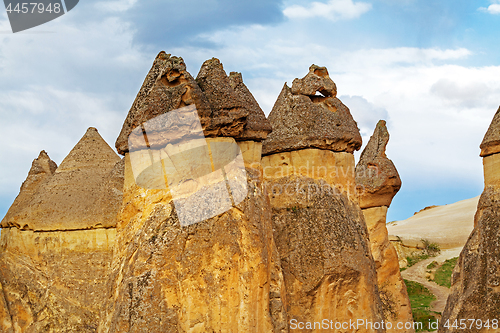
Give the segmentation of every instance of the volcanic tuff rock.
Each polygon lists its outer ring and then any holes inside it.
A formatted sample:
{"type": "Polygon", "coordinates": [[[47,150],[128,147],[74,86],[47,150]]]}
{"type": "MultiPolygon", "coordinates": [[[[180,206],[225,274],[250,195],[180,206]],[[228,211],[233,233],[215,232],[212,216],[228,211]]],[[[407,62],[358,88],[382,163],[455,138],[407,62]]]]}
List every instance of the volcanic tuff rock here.
{"type": "MultiPolygon", "coordinates": [[[[243,100],[238,95],[242,88],[237,80],[228,79],[219,61],[213,58],[204,63],[197,80],[213,112],[210,119],[202,120],[202,124],[225,123],[211,136],[228,136],[203,139],[210,148],[212,158],[218,156],[214,149],[219,144],[234,148],[237,144],[234,137],[238,138],[242,153],[246,175],[241,181],[246,184],[248,191],[242,202],[229,205],[228,210],[208,219],[183,227],[179,218],[178,201],[174,201],[173,194],[165,189],[148,189],[138,186],[133,171],[135,154],[148,153],[146,149],[125,153],[125,178],[123,206],[119,219],[116,244],[106,301],[98,331],[103,333],[150,332],[287,332],[286,302],[281,265],[272,234],[269,200],[263,193],[260,162],[261,144],[240,136],[245,127],[246,115],[255,105],[248,104],[249,92],[243,100]],[[237,83],[234,90],[230,82],[237,83]]],[[[206,176],[203,181],[192,175],[187,183],[197,183],[205,191],[228,189],[226,185],[206,176]]],[[[171,110],[151,103],[149,108],[140,109],[145,115],[140,114],[133,106],[127,118],[146,119],[149,114],[159,114],[171,110]]],[[[178,152],[188,159],[180,161],[186,170],[201,170],[202,157],[187,151],[178,152]]],[[[210,200],[217,205],[218,196],[201,195],[189,210],[195,214],[204,210],[203,205],[210,200]]],[[[209,177],[221,170],[212,159],[209,177]]],[[[165,181],[160,172],[158,179],[150,178],[152,182],[165,181]]],[[[232,169],[225,169],[229,180],[232,169]]],[[[168,147],[155,150],[163,153],[168,147]]],[[[142,89],[135,101],[141,99],[142,89]]],[[[189,73],[182,72],[184,77],[190,77],[189,73]]],[[[163,157],[163,165],[170,163],[163,157]]]]}
{"type": "Polygon", "coordinates": [[[4,221],[0,243],[0,281],[3,291],[0,301],[0,326],[3,332],[55,332],[79,332],[88,333],[95,332],[99,321],[100,307],[104,298],[116,231],[116,216],[120,207],[123,183],[123,163],[92,127],[88,131],[54,172],[55,165],[43,151],[35,161],[20,192],[4,221]]]}
{"type": "MultiPolygon", "coordinates": [[[[182,58],[171,56],[162,51],[157,56],[125,120],[120,134],[117,139],[116,144],[117,151],[122,155],[129,151],[129,137],[133,130],[145,122],[167,112],[181,108],[185,106],[195,104],[201,123],[205,128],[209,128],[213,131],[218,132],[218,127],[214,131],[210,118],[212,111],[209,103],[203,94],[198,85],[191,75],[186,71],[186,67],[182,58]]],[[[163,146],[172,140],[170,133],[164,133],[162,126],[165,124],[160,124],[159,128],[153,128],[148,135],[154,137],[151,141],[159,146],[163,146]]],[[[181,133],[183,135],[189,135],[189,131],[181,133]]],[[[138,146],[134,149],[140,149],[145,147],[138,146]]]]}
{"type": "MultiPolygon", "coordinates": [[[[383,303],[386,320],[392,323],[394,328],[400,322],[412,322],[412,314],[409,299],[404,282],[399,271],[399,262],[396,250],[389,240],[386,225],[386,219],[387,211],[393,197],[401,187],[401,181],[394,165],[386,156],[385,151],[389,138],[389,134],[387,130],[385,121],[381,120],[377,124],[373,134],[363,152],[356,168],[356,183],[360,190],[360,203],[368,229],[372,255],[376,264],[378,285],[383,303]]],[[[414,329],[406,329],[401,332],[414,332],[414,329]]]]}
{"type": "Polygon", "coordinates": [[[6,214],[1,223],[1,227],[7,227],[10,225],[15,225],[16,216],[18,216],[23,209],[25,209],[31,200],[39,186],[43,181],[52,176],[57,168],[57,164],[49,158],[48,154],[44,151],[41,151],[37,159],[32,162],[32,166],[25,181],[23,183],[21,187],[20,192],[6,214]]]}
{"type": "MultiPolygon", "coordinates": [[[[238,141],[245,140],[263,140],[271,130],[262,111],[253,97],[246,87],[238,74],[228,77],[219,60],[215,58],[205,61],[201,68],[196,80],[187,72],[186,67],[182,58],[171,56],[161,51],[156,58],[128,114],[116,143],[117,152],[124,154],[130,150],[146,148],[137,143],[142,138],[136,138],[132,132],[135,128],[142,125],[147,121],[164,114],[188,106],[196,108],[204,133],[205,137],[235,137],[238,141]],[[134,146],[128,147],[131,142],[134,146]]],[[[169,124],[158,120],[154,125],[147,130],[148,141],[149,146],[153,148],[163,147],[169,143],[174,143],[182,139],[194,135],[190,132],[191,124],[186,124],[185,128],[169,128],[169,124]],[[177,132],[173,136],[172,129],[177,132]]]]}
{"type": "Polygon", "coordinates": [[[325,149],[340,152],[344,151],[350,153],[361,148],[361,137],[356,123],[353,119],[348,108],[336,97],[336,89],[335,85],[328,75],[326,68],[312,65],[306,77],[294,81],[291,89],[285,84],[269,116],[273,131],[267,138],[263,148],[263,155],[309,148],[325,149]],[[315,95],[317,91],[321,95],[315,95]]]}
{"type": "Polygon", "coordinates": [[[386,157],[385,151],[389,138],[389,134],[386,127],[386,121],[380,120],[377,124],[376,128],[369,142],[364,150],[356,167],[356,182],[359,192],[360,207],[365,208],[383,206],[389,206],[394,196],[399,190],[401,186],[401,180],[397,171],[392,161],[386,157]]]}
{"type": "MultiPolygon", "coordinates": [[[[295,80],[292,89],[285,86],[269,118],[274,131],[263,143],[263,150],[267,154],[262,160],[267,189],[271,200],[274,237],[281,260],[286,287],[287,311],[290,320],[301,322],[320,321],[325,318],[334,322],[347,322],[351,319],[362,319],[378,323],[384,319],[378,291],[375,267],[370,251],[366,226],[355,197],[354,188],[354,158],[351,152],[362,143],[359,132],[347,108],[333,97],[294,95],[294,91],[298,93],[313,94],[319,90],[322,94],[334,96],[336,88],[328,76],[326,69],[311,65],[310,73],[303,80],[295,80]]],[[[381,332],[386,330],[367,329],[363,327],[360,332],[381,332]]],[[[306,329],[297,332],[319,332],[316,326],[316,330],[306,329]]]]}
{"type": "Polygon", "coordinates": [[[45,231],[86,229],[104,227],[114,227],[116,222],[115,217],[119,208],[118,204],[121,200],[121,190],[119,186],[113,190],[106,187],[106,183],[110,181],[116,164],[121,160],[118,156],[101,137],[95,128],[89,128],[82,138],[62,162],[53,175],[40,184],[30,201],[17,214],[7,215],[2,222],[2,227],[15,227],[25,230],[45,231]],[[102,200],[103,195],[107,197],[113,204],[102,200]]]}
{"type": "Polygon", "coordinates": [[[484,167],[485,188],[479,200],[475,217],[475,226],[468,240],[461,253],[452,275],[451,289],[440,325],[439,332],[461,332],[459,324],[457,329],[453,327],[454,320],[481,319],[483,324],[488,320],[489,327],[472,325],[467,332],[498,332],[500,324],[500,219],[500,183],[496,181],[499,177],[500,169],[492,167],[487,161],[499,160],[500,153],[496,153],[495,142],[500,132],[500,109],[496,113],[481,145],[484,167]],[[494,319],[499,326],[492,327],[494,319]],[[447,322],[449,327],[444,327],[447,322]]]}
{"type": "Polygon", "coordinates": [[[500,107],[499,107],[486,133],[480,146],[481,152],[480,156],[485,157],[493,154],[500,153],[500,107]]]}

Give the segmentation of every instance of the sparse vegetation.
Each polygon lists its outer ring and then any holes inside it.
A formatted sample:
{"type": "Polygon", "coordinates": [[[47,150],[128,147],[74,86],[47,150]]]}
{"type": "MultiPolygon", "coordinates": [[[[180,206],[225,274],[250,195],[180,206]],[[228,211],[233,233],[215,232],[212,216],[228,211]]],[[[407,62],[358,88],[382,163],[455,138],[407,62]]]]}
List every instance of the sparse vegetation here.
{"type": "Polygon", "coordinates": [[[429,240],[425,239],[421,239],[422,242],[424,246],[424,250],[430,257],[435,256],[440,253],[440,246],[436,243],[430,242],[429,240]]]}
{"type": "Polygon", "coordinates": [[[458,257],[454,257],[456,258],[449,259],[444,262],[436,271],[434,281],[438,284],[445,287],[450,288],[451,286],[451,276],[454,268],[458,260],[458,257]]]}
{"type": "Polygon", "coordinates": [[[411,256],[407,256],[406,259],[408,263],[408,267],[410,267],[421,261],[425,260],[431,257],[433,257],[440,253],[440,248],[438,244],[425,239],[422,239],[421,241],[424,247],[422,251],[415,253],[411,256]]]}
{"type": "Polygon", "coordinates": [[[422,331],[426,331],[428,327],[429,320],[434,321],[439,318],[440,314],[436,312],[430,310],[430,305],[436,298],[430,291],[421,284],[413,281],[405,280],[404,281],[406,285],[412,309],[413,318],[414,322],[422,322],[422,329],[417,329],[417,332],[422,331]]]}
{"type": "Polygon", "coordinates": [[[438,262],[435,261],[431,262],[429,265],[428,264],[426,268],[428,269],[432,269],[436,267],[437,265],[438,267],[438,262]]]}
{"type": "Polygon", "coordinates": [[[425,253],[418,253],[410,256],[407,256],[406,258],[408,265],[408,267],[410,267],[421,261],[425,260],[429,258],[429,255],[425,253]]]}

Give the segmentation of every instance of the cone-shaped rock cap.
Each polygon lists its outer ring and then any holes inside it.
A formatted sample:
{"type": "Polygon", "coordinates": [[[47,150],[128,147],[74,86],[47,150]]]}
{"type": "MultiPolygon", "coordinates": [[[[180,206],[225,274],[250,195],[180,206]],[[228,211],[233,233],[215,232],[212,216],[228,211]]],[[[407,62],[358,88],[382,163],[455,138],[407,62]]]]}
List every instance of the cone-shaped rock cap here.
{"type": "Polygon", "coordinates": [[[237,140],[253,140],[260,141],[267,138],[268,135],[272,130],[271,126],[267,118],[252,94],[243,81],[241,73],[231,72],[229,78],[231,86],[235,91],[249,113],[246,119],[246,124],[242,133],[237,138],[237,140]]]}
{"type": "Polygon", "coordinates": [[[45,151],[41,151],[38,157],[34,160],[33,160],[31,168],[26,179],[21,186],[20,192],[6,214],[1,223],[1,227],[8,227],[11,225],[15,225],[16,218],[24,208],[28,206],[33,196],[36,192],[41,183],[52,176],[57,168],[57,164],[51,160],[47,153],[45,151]]]}
{"type": "Polygon", "coordinates": [[[398,173],[393,163],[386,155],[386,147],[389,140],[389,134],[384,120],[379,120],[373,134],[364,150],[356,167],[356,183],[358,187],[360,197],[359,198],[360,208],[366,208],[384,206],[389,206],[393,198],[399,190],[402,184],[398,173]]]}
{"type": "Polygon", "coordinates": [[[352,152],[360,148],[362,142],[358,127],[347,107],[336,96],[336,86],[329,77],[326,68],[312,65],[308,74],[302,79],[295,79],[291,89],[285,84],[269,116],[269,120],[273,130],[263,144],[263,155],[309,148],[325,149],[340,152],[352,152]]]}
{"type": "Polygon", "coordinates": [[[229,78],[223,68],[223,66],[218,58],[213,58],[204,62],[196,78],[196,81],[210,104],[212,110],[211,123],[205,131],[205,136],[224,136],[237,137],[242,133],[246,123],[246,119],[249,113],[244,104],[232,86],[229,78]]]}
{"type": "Polygon", "coordinates": [[[15,226],[22,229],[50,231],[55,230],[69,230],[88,229],[98,227],[112,227],[116,225],[116,215],[120,207],[119,203],[122,196],[120,192],[122,185],[118,187],[114,193],[115,199],[108,201],[101,199],[109,197],[104,193],[108,193],[110,184],[115,186],[115,182],[110,182],[110,177],[117,178],[113,173],[115,166],[121,159],[102,138],[95,128],[89,128],[85,134],[57,169],[53,175],[41,183],[30,201],[24,209],[8,221],[9,226],[15,226]],[[112,218],[103,218],[103,212],[106,212],[106,216],[112,218]]]}
{"type": "Polygon", "coordinates": [[[499,107],[486,133],[480,146],[481,152],[480,156],[485,157],[489,155],[495,154],[500,152],[500,107],[499,107]]]}
{"type": "MultiPolygon", "coordinates": [[[[157,56],[125,120],[120,134],[116,142],[116,146],[117,150],[120,154],[124,154],[129,151],[128,142],[129,136],[134,129],[149,120],[173,110],[176,110],[185,106],[195,104],[201,124],[204,128],[209,127],[211,111],[210,106],[193,77],[187,72],[186,67],[182,58],[173,56],[162,51],[157,56]]],[[[162,136],[160,134],[157,144],[159,145],[168,143],[168,135],[162,136]]]]}

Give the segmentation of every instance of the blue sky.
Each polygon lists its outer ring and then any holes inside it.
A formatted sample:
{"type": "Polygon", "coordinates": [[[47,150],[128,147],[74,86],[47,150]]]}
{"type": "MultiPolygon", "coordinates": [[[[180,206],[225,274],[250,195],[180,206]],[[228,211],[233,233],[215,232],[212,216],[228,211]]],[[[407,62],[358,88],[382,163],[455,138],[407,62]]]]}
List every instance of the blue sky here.
{"type": "Polygon", "coordinates": [[[305,75],[312,62],[327,67],[338,88],[338,96],[350,109],[361,130],[365,145],[378,119],[386,119],[391,136],[387,153],[399,170],[404,185],[389,210],[388,221],[408,217],[425,206],[445,204],[480,195],[483,186],[482,165],[478,147],[500,101],[500,1],[429,0],[347,0],[299,1],[263,0],[243,1],[221,0],[157,1],[118,0],[108,1],[82,0],[71,12],[44,25],[12,35],[5,11],[0,8],[0,115],[3,126],[3,144],[0,148],[0,215],[4,215],[17,194],[34,158],[43,149],[59,164],[89,126],[95,126],[112,147],[126,115],[156,54],[161,50],[183,57],[192,75],[196,75],[203,61],[212,57],[220,58],[227,71],[239,71],[267,115],[284,83],[305,75]]]}

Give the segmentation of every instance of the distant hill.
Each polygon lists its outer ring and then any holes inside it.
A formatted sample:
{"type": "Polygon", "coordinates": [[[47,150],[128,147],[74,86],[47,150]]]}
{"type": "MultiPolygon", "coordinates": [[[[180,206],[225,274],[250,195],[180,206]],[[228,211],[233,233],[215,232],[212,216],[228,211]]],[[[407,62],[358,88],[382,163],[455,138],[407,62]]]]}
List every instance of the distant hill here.
{"type": "Polygon", "coordinates": [[[414,244],[422,239],[426,239],[439,244],[442,249],[452,248],[464,246],[474,226],[474,217],[480,196],[473,198],[442,206],[433,206],[422,210],[406,220],[392,222],[386,225],[390,236],[397,236],[402,240],[404,244],[414,244]]]}

